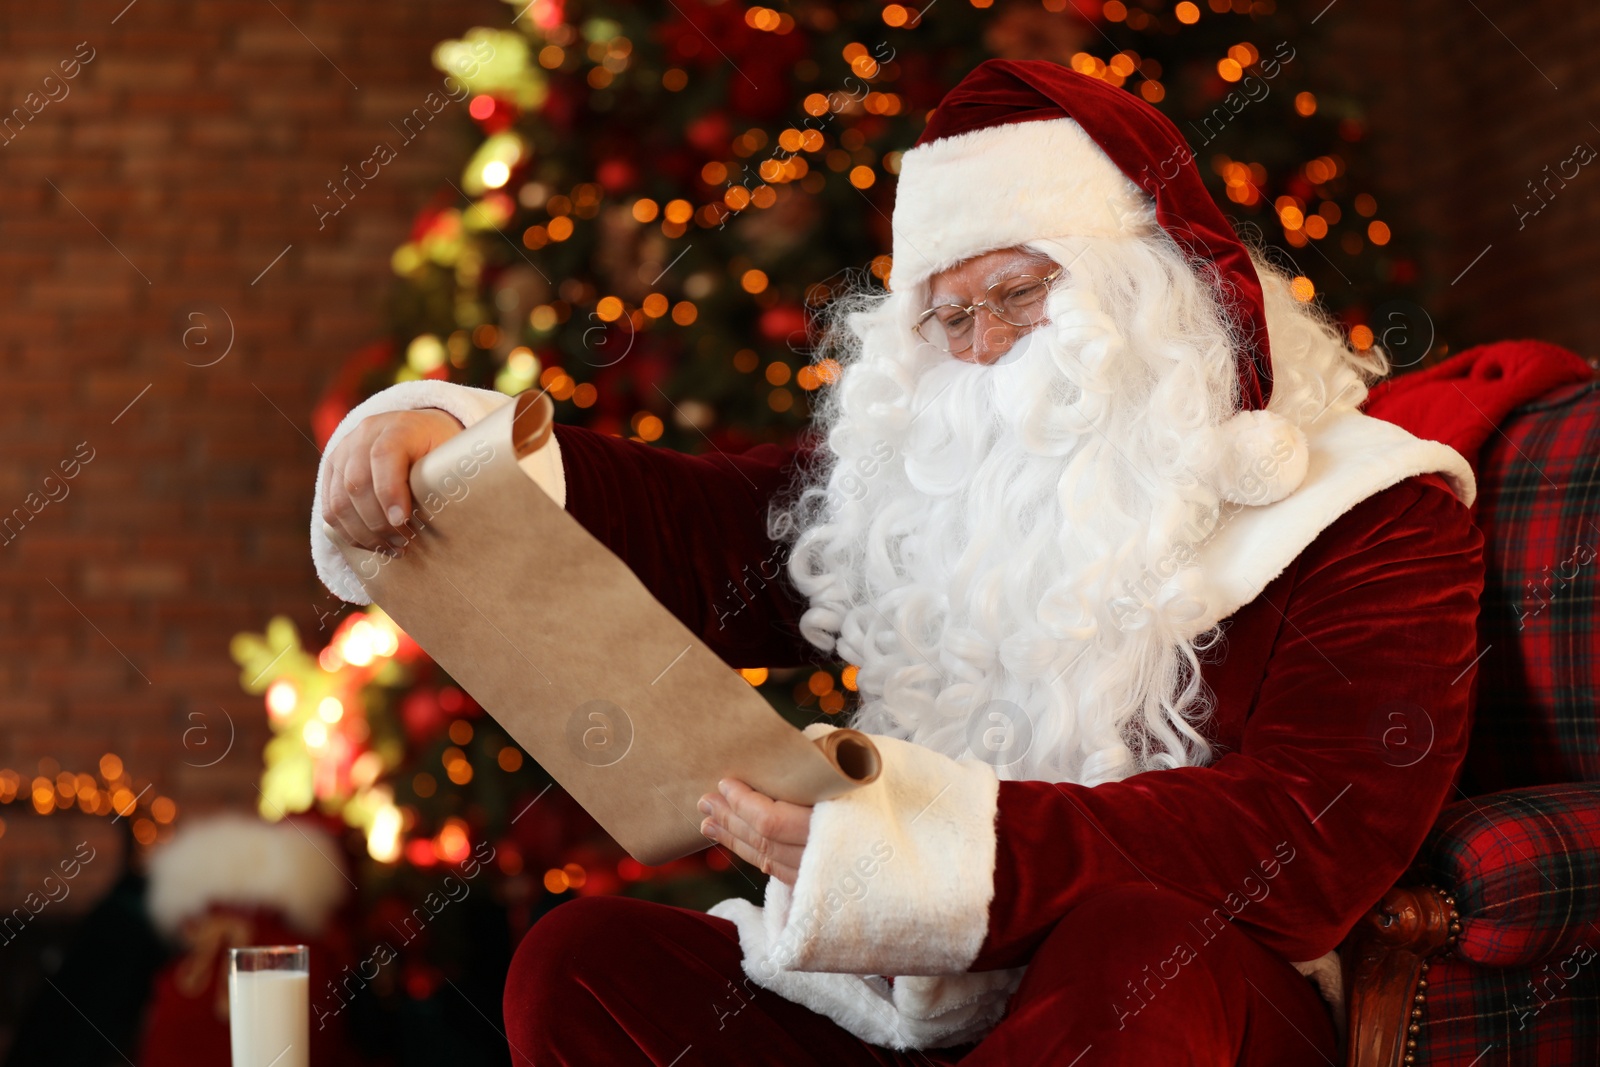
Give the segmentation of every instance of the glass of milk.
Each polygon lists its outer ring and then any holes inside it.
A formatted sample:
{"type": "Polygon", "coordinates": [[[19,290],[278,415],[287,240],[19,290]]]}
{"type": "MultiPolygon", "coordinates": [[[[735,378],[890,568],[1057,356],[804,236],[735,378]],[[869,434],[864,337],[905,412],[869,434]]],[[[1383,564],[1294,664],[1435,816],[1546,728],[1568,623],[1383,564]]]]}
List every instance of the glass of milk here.
{"type": "Polygon", "coordinates": [[[229,950],[229,1000],[232,1067],[309,1067],[309,948],[303,945],[234,948],[229,950]]]}

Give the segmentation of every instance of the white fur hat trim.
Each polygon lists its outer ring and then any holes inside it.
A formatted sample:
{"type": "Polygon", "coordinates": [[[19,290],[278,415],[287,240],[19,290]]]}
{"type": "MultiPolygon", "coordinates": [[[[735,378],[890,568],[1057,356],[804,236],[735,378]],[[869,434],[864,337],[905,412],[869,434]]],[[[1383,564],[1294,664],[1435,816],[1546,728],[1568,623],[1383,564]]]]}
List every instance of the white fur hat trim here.
{"type": "Polygon", "coordinates": [[[1153,199],[1125,174],[1074,119],[1065,117],[1004,124],[937,139],[903,152],[892,219],[893,252],[889,282],[890,289],[902,292],[970,256],[1035,240],[1073,236],[1118,236],[1128,234],[1153,208],[1153,199]]]}

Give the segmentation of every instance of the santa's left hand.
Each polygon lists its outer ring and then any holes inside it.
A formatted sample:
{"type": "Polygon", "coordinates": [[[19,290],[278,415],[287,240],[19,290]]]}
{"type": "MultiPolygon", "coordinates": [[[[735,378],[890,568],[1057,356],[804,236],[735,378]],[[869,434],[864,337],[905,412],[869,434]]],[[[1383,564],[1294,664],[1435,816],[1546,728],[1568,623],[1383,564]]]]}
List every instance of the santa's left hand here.
{"type": "Polygon", "coordinates": [[[718,783],[719,792],[707,794],[700,799],[699,810],[707,816],[701,824],[701,832],[715,842],[731,849],[742,858],[791,887],[795,884],[802,853],[808,838],[812,808],[774,800],[735,779],[724,779],[718,783]]]}

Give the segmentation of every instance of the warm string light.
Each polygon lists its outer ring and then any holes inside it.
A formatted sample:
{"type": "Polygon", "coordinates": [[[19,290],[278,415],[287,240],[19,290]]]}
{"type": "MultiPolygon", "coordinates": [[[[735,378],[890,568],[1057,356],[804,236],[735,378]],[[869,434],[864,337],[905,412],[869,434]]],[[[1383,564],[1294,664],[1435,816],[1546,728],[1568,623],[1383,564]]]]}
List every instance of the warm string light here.
{"type": "MultiPolygon", "coordinates": [[[[151,783],[140,784],[127,773],[122,759],[114,753],[105,753],[96,767],[98,773],[63,771],[57,761],[48,757],[40,761],[34,776],[11,768],[0,768],[0,805],[29,805],[36,816],[47,816],[76,809],[79,813],[119,821],[127,818],[133,838],[145,847],[169,837],[178,812],[176,801],[154,792],[151,783]]],[[[0,837],[4,836],[7,821],[0,817],[0,837]]]]}
{"type": "MultiPolygon", "coordinates": [[[[1138,90],[1149,103],[1159,103],[1165,96],[1159,63],[1127,49],[1105,60],[1088,52],[1078,52],[1069,59],[1073,69],[1120,87],[1134,72],[1144,76],[1138,90]]],[[[1273,203],[1286,243],[1297,248],[1329,236],[1342,217],[1340,206],[1329,198],[1312,210],[1297,196],[1281,196],[1273,203]]],[[[1221,155],[1214,157],[1214,168],[1223,177],[1228,200],[1249,207],[1259,204],[1268,175],[1262,164],[1237,162],[1221,155]]],[[[1238,42],[1215,65],[1217,76],[1227,83],[1241,82],[1247,70],[1261,60],[1258,48],[1250,42],[1238,42]]],[[[1350,256],[1359,253],[1366,241],[1381,247],[1389,242],[1393,233],[1387,223],[1374,219],[1360,233],[1346,229],[1340,237],[1340,246],[1350,256]]],[[[1319,188],[1344,174],[1344,160],[1330,153],[1310,161],[1301,169],[1308,183],[1319,188]]],[[[1131,10],[1120,0],[1110,0],[1102,6],[1102,16],[1109,22],[1126,22],[1132,29],[1144,29],[1146,16],[1131,10]]],[[[1293,97],[1293,109],[1301,118],[1314,115],[1319,107],[1314,93],[1300,92],[1293,97]]],[[[1201,15],[1198,5],[1186,1],[1175,6],[1174,16],[1185,25],[1196,23],[1201,15]]],[[[1376,212],[1371,195],[1362,193],[1355,199],[1357,213],[1369,217],[1376,212]]],[[[1341,122],[1340,135],[1350,140],[1359,138],[1359,126],[1351,120],[1341,122]]],[[[1210,0],[1210,8],[1218,14],[1237,9],[1231,0],[1210,0]]],[[[1359,345],[1359,334],[1351,337],[1359,345]]]]}

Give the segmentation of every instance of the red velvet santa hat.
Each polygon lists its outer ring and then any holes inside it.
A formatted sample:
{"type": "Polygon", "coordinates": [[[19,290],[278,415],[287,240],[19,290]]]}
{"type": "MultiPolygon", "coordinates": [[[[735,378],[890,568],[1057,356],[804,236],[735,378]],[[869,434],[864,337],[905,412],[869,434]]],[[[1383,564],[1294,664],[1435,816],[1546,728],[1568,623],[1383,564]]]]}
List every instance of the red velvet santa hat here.
{"type": "Polygon", "coordinates": [[[890,289],[906,290],[970,256],[1043,238],[1127,235],[1130,220],[1154,201],[1155,219],[1197,266],[1213,265],[1220,280],[1218,297],[1244,343],[1235,355],[1242,414],[1231,424],[1235,457],[1218,476],[1225,497],[1259,505],[1287,496],[1303,479],[1307,456],[1304,435],[1284,418],[1264,412],[1272,393],[1272,372],[1262,285],[1246,250],[1204,186],[1186,141],[1168,118],[1134,94],[1050,61],[991,59],[980,64],[942,99],[915,146],[902,155],[894,215],[890,289]]]}

